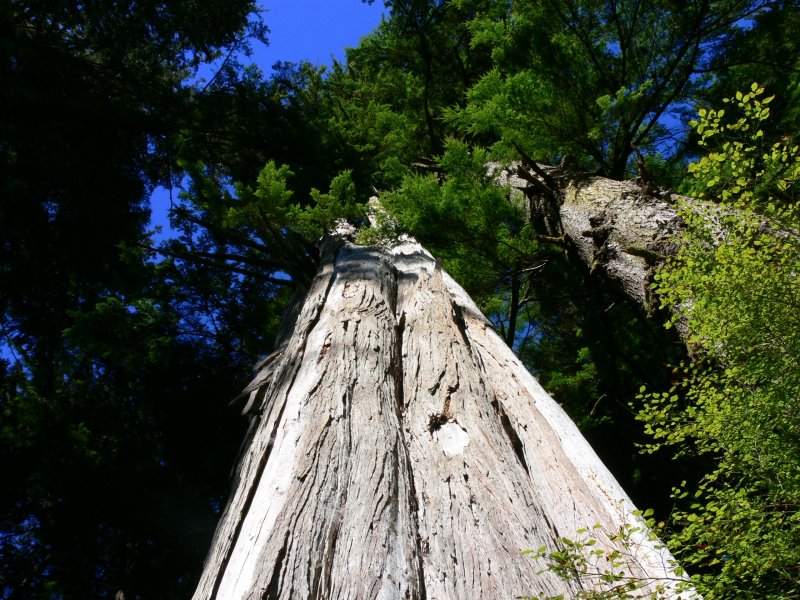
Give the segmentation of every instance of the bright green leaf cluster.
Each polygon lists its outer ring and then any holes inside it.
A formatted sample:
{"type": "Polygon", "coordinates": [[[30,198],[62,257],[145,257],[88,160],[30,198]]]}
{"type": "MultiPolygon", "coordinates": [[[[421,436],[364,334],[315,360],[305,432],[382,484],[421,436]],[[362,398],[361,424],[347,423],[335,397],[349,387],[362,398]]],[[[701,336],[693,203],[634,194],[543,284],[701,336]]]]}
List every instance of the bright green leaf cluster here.
{"type": "Polygon", "coordinates": [[[725,100],[734,109],[727,113],[725,109],[700,109],[699,114],[702,119],[689,122],[699,136],[699,146],[710,149],[708,154],[689,166],[689,172],[695,177],[693,191],[695,196],[755,208],[766,202],[778,202],[789,199],[787,194],[800,175],[798,164],[799,147],[786,138],[771,145],[764,144],[764,127],[770,116],[769,105],[773,97],[761,98],[765,90],[754,83],[748,93],[737,92],[735,96],[725,100]],[[732,112],[737,117],[731,118],[732,112]]]}
{"type": "Polygon", "coordinates": [[[255,189],[237,185],[235,198],[227,210],[223,223],[227,227],[249,225],[263,231],[274,231],[287,228],[312,240],[319,238],[332,228],[338,218],[350,219],[364,216],[364,206],[357,201],[356,190],[349,171],[344,171],[332,179],[328,193],[312,188],[309,200],[292,202],[294,193],[288,186],[288,180],[294,174],[286,164],[279,167],[271,160],[260,172],[255,189]]]}
{"type": "MultiPolygon", "coordinates": [[[[634,510],[634,517],[640,520],[638,524],[631,522],[624,523],[614,532],[599,524],[577,530],[575,539],[563,537],[558,540],[554,550],[542,546],[535,551],[523,551],[534,560],[544,561],[546,567],[539,572],[551,572],[566,581],[575,582],[580,590],[574,598],[586,600],[631,600],[638,599],[663,600],[674,597],[676,592],[684,591],[687,598],[696,596],[691,590],[691,584],[684,576],[682,569],[676,564],[671,565],[674,574],[670,579],[640,578],[630,574],[638,570],[636,552],[644,536],[655,542],[658,525],[652,519],[653,510],[643,512],[634,510]]],[[[563,595],[546,597],[534,596],[520,597],[526,600],[563,600],[563,595]]]]}
{"type": "Polygon", "coordinates": [[[797,203],[800,151],[788,136],[772,145],[764,143],[763,127],[771,114],[762,87],[754,83],[748,92],[729,97],[730,110],[701,110],[699,120],[691,122],[708,154],[690,166],[696,200],[685,200],[679,209],[686,226],[680,235],[678,251],[656,275],[655,291],[672,314],[671,324],[685,328],[695,361],[675,368],[673,388],[668,393],[643,395],[647,403],[639,416],[654,441],[645,448],[651,452],[668,445],[680,455],[703,456],[711,468],[695,490],[675,490],[682,507],[672,516],[677,532],[669,545],[708,588],[706,597],[723,598],[743,597],[800,598],[800,412],[796,406],[800,393],[800,252],[800,214],[797,203]]]}
{"type": "MultiPolygon", "coordinates": [[[[472,293],[480,299],[488,300],[501,288],[507,288],[511,277],[517,275],[528,265],[537,247],[536,237],[530,224],[526,222],[523,206],[508,201],[508,191],[496,185],[487,170],[489,156],[486,151],[455,139],[450,139],[438,164],[446,175],[441,182],[435,174],[406,176],[400,189],[381,197],[385,207],[399,220],[400,228],[421,239],[435,254],[443,259],[445,268],[472,293]]],[[[503,303],[496,296],[493,301],[503,303]]]]}

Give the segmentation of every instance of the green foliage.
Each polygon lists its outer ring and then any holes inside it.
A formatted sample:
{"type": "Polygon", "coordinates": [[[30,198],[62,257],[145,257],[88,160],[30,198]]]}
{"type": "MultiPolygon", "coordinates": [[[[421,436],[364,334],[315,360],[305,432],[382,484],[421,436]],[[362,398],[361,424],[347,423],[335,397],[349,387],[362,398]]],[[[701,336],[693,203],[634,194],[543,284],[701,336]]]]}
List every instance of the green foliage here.
{"type": "MultiPolygon", "coordinates": [[[[325,159],[338,165],[336,171],[352,168],[354,181],[359,189],[390,189],[400,185],[402,178],[410,173],[413,163],[427,162],[442,152],[444,140],[453,130],[440,118],[444,107],[462,103],[464,90],[484,71],[488,62],[487,53],[469,47],[466,24],[472,17],[471,13],[462,11],[452,2],[403,0],[386,3],[391,9],[391,16],[383,22],[355,48],[348,49],[346,65],[335,63],[316,89],[318,93],[313,105],[314,110],[306,113],[322,132],[327,149],[325,159]]],[[[307,95],[302,91],[298,100],[305,103],[307,95]]]]}
{"type": "MultiPolygon", "coordinates": [[[[754,213],[745,216],[751,221],[757,218],[756,211],[779,224],[787,219],[792,220],[793,214],[781,214],[774,206],[763,206],[767,202],[784,202],[794,200],[790,189],[800,174],[798,163],[798,148],[787,139],[768,145],[764,141],[764,125],[770,117],[769,105],[775,97],[760,99],[765,89],[754,83],[748,93],[736,92],[735,96],[723,101],[732,104],[739,115],[735,120],[727,119],[725,109],[699,109],[701,120],[689,122],[699,136],[698,145],[709,150],[708,154],[689,166],[689,172],[695,176],[692,192],[699,198],[711,198],[754,213]]],[[[749,220],[743,216],[741,220],[749,220]]]]}
{"type": "MultiPolygon", "coordinates": [[[[652,511],[634,511],[631,517],[639,522],[626,522],[616,531],[610,531],[597,523],[590,529],[579,529],[575,539],[561,537],[557,542],[557,548],[552,550],[542,547],[535,551],[523,551],[534,559],[544,561],[546,566],[541,572],[550,572],[569,582],[573,582],[579,589],[574,598],[586,600],[630,600],[642,598],[657,600],[672,598],[679,592],[686,592],[688,597],[697,597],[691,591],[690,583],[683,577],[682,569],[676,564],[667,565],[674,575],[660,579],[638,578],[633,574],[641,567],[637,555],[643,540],[656,544],[656,548],[663,548],[656,536],[655,529],[656,525],[651,517],[652,511]]],[[[545,597],[535,596],[519,597],[523,600],[563,600],[563,595],[545,597]]]]}
{"type": "Polygon", "coordinates": [[[169,260],[158,265],[147,250],[148,195],[154,185],[168,181],[181,130],[200,130],[206,109],[189,79],[206,62],[245,50],[249,39],[264,39],[265,29],[249,0],[186,2],[25,2],[3,1],[0,43],[0,198],[0,499],[0,596],[34,598],[179,597],[188,595],[208,544],[241,433],[236,419],[224,403],[256,357],[249,343],[263,351],[273,333],[270,309],[235,306],[268,296],[272,290],[251,290],[230,276],[223,282],[205,273],[191,281],[169,260]],[[210,308],[222,290],[234,296],[210,308]]]}
{"type": "MultiPolygon", "coordinates": [[[[547,388],[550,394],[555,398],[570,405],[574,405],[574,399],[569,396],[573,394],[583,398],[600,398],[597,388],[598,378],[597,367],[592,358],[588,347],[584,346],[579,348],[573,362],[565,362],[563,370],[555,369],[547,373],[547,388]],[[573,363],[576,367],[574,371],[568,369],[573,363]]],[[[582,415],[585,420],[591,419],[591,411],[582,415]]],[[[581,332],[575,332],[580,336],[581,332]]]]}
{"type": "Polygon", "coordinates": [[[420,82],[414,73],[391,64],[391,58],[397,49],[393,47],[395,40],[383,25],[364,40],[361,46],[348,52],[347,69],[336,63],[326,82],[326,101],[329,107],[326,125],[351,165],[357,165],[370,185],[382,188],[395,186],[409,171],[409,165],[426,151],[424,123],[420,106],[421,102],[420,82]]]}
{"type": "Polygon", "coordinates": [[[184,171],[191,176],[191,188],[180,195],[180,203],[173,211],[174,224],[183,232],[181,236],[162,245],[160,251],[170,256],[200,263],[219,269],[227,269],[255,279],[284,285],[307,284],[316,272],[317,250],[315,243],[334,226],[337,219],[363,220],[365,209],[359,199],[350,171],[344,171],[331,180],[328,192],[323,193],[312,186],[307,196],[298,195],[289,187],[294,174],[290,166],[269,161],[260,171],[254,185],[231,181],[204,164],[183,164],[184,171]]]}
{"type": "Polygon", "coordinates": [[[776,96],[770,106],[770,120],[761,123],[764,134],[771,141],[778,141],[782,136],[795,131],[800,115],[800,87],[797,74],[800,69],[800,12],[796,1],[774,2],[769,10],[760,12],[748,20],[748,27],[737,30],[726,42],[724,50],[715,62],[719,69],[714,85],[702,96],[706,105],[719,105],[722,99],[733,95],[736,90],[748,88],[753,81],[757,81],[776,96]]]}
{"type": "Polygon", "coordinates": [[[508,289],[512,279],[522,277],[524,267],[528,265],[538,246],[531,225],[526,223],[522,205],[516,205],[507,198],[508,191],[497,186],[486,169],[489,160],[487,152],[479,148],[473,148],[461,141],[450,139],[445,143],[445,151],[438,163],[445,175],[441,183],[436,174],[407,176],[398,190],[385,195],[382,199],[386,207],[397,219],[402,230],[410,233],[425,243],[437,256],[441,257],[445,268],[473,294],[481,301],[486,302],[501,288],[508,289]]]}
{"type": "MultiPolygon", "coordinates": [[[[230,315],[218,310],[209,315],[208,297],[196,290],[182,299],[177,285],[182,276],[169,266],[142,262],[140,253],[130,252],[124,272],[130,283],[69,313],[69,324],[58,341],[50,341],[49,361],[41,362],[20,343],[10,347],[14,361],[4,361],[0,385],[0,437],[2,529],[0,554],[4,567],[0,582],[6,592],[24,597],[107,597],[121,590],[146,596],[187,594],[210,539],[216,515],[214,503],[226,491],[229,462],[243,434],[234,416],[218,399],[229,397],[232,384],[246,375],[254,356],[238,343],[236,319],[246,319],[247,309],[231,306],[230,315]]],[[[262,325],[261,339],[252,341],[260,349],[271,332],[262,325]]],[[[237,288],[228,281],[219,296],[237,288]]],[[[263,323],[264,314],[252,315],[263,323]]]]}
{"type": "Polygon", "coordinates": [[[678,252],[657,275],[656,289],[665,307],[674,311],[670,324],[686,327],[689,344],[695,349],[694,361],[676,368],[672,391],[644,396],[648,402],[639,416],[654,439],[647,451],[669,447],[679,454],[705,457],[712,467],[696,488],[675,491],[683,506],[673,517],[676,533],[669,543],[689,570],[697,572],[697,581],[708,588],[707,597],[797,598],[800,561],[800,420],[795,404],[800,393],[800,373],[796,358],[800,352],[800,321],[798,317],[800,250],[797,235],[800,218],[797,201],[800,149],[788,137],[776,143],[766,142],[762,126],[770,118],[769,98],[763,99],[764,89],[756,84],[728,99],[729,109],[700,111],[700,119],[692,124],[708,154],[690,167],[697,201],[685,201],[679,208],[687,227],[680,235],[678,252]]]}
{"type": "Polygon", "coordinates": [[[460,8],[476,10],[478,16],[469,23],[474,47],[490,47],[495,67],[468,91],[466,108],[449,111],[449,119],[463,131],[477,137],[484,143],[499,141],[498,151],[510,152],[514,144],[521,146],[529,155],[553,162],[568,153],[585,167],[619,179],[628,174],[628,159],[636,147],[654,153],[669,137],[662,118],[704,86],[705,79],[697,74],[710,65],[716,47],[758,3],[729,1],[681,4],[657,1],[589,2],[578,0],[566,2],[541,1],[520,3],[459,0],[460,8]]]}
{"type": "Polygon", "coordinates": [[[231,204],[222,220],[222,224],[227,227],[254,226],[261,230],[274,231],[287,228],[312,241],[320,238],[332,228],[337,219],[355,219],[364,215],[364,206],[356,201],[356,191],[349,171],[344,171],[332,179],[328,193],[323,193],[312,187],[309,198],[304,202],[292,202],[294,194],[288,187],[288,180],[294,175],[287,165],[277,166],[270,160],[258,175],[256,187],[252,190],[240,184],[236,186],[237,198],[231,198],[231,204]]]}
{"type": "Polygon", "coordinates": [[[323,193],[316,189],[312,189],[310,194],[312,203],[306,207],[293,206],[289,216],[290,226],[309,239],[318,239],[331,230],[339,218],[354,221],[364,218],[364,204],[357,201],[355,188],[350,171],[345,171],[336,176],[330,183],[330,188],[327,193],[323,193]]]}

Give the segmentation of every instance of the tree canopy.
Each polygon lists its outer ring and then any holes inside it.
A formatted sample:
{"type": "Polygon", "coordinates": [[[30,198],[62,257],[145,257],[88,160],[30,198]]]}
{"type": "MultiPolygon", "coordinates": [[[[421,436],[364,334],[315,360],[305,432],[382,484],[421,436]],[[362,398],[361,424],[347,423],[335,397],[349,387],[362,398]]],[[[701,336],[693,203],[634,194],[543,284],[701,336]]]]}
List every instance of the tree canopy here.
{"type": "Polygon", "coordinates": [[[798,597],[798,562],[797,339],[797,227],[798,3],[793,1],[702,0],[687,3],[655,0],[491,2],[480,0],[387,0],[388,18],[330,68],[279,62],[268,77],[247,62],[249,42],[268,38],[269,13],[263,19],[254,2],[4,2],[0,19],[0,172],[0,304],[2,311],[0,366],[0,549],[2,597],[172,597],[192,589],[226,493],[229,470],[245,427],[234,399],[253,363],[270,350],[285,306],[317,269],[317,239],[340,218],[364,226],[369,197],[378,194],[397,227],[426,243],[474,298],[541,382],[568,411],[639,505],[653,507],[672,548],[705,584],[709,597],[798,597]],[[545,207],[558,196],[554,183],[537,177],[538,198],[528,200],[497,185],[492,171],[515,161],[536,173],[542,163],[561,164],[567,172],[636,178],[646,190],[670,186],[701,202],[679,206],[686,226],[674,254],[656,275],[653,290],[663,306],[648,316],[560,245],[545,207]],[[172,188],[173,238],[158,243],[148,228],[150,194],[156,185],[172,188]],[[688,330],[688,348],[659,318],[688,330]]]}

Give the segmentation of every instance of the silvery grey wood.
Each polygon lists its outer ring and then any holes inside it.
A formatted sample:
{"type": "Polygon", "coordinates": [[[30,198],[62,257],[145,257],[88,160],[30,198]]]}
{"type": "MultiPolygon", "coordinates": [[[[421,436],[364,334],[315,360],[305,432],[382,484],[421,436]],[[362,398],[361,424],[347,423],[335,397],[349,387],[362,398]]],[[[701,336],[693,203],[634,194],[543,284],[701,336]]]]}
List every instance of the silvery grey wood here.
{"type": "MultiPolygon", "coordinates": [[[[233,493],[220,521],[194,599],[287,598],[417,599],[512,598],[523,595],[575,597],[582,583],[564,582],[522,553],[524,549],[555,548],[559,537],[574,537],[577,529],[598,524],[613,532],[626,523],[639,524],[632,503],[560,407],[545,393],[467,296],[420,245],[408,239],[389,249],[361,247],[348,242],[343,233],[327,240],[319,273],[287,324],[279,356],[262,365],[248,391],[254,421],[233,484],[233,493]]],[[[635,533],[625,574],[644,579],[674,580],[669,554],[643,532],[635,533]]]]}

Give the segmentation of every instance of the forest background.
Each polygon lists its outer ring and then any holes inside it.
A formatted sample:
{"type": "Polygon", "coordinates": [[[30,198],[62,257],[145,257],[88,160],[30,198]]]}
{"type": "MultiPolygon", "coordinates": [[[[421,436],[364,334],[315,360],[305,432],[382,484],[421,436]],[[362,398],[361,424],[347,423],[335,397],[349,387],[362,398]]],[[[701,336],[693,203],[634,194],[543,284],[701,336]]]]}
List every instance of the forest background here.
{"type": "Polygon", "coordinates": [[[2,68],[0,142],[0,293],[3,349],[0,376],[0,594],[4,597],[185,597],[192,591],[228,490],[229,475],[247,424],[234,400],[256,362],[270,350],[286,301],[316,272],[316,241],[338,217],[364,223],[367,198],[377,193],[402,227],[425,243],[469,292],[548,391],[563,405],[637,504],[654,509],[654,525],[709,597],[800,597],[800,435],[797,210],[800,13],[797,2],[695,1],[391,1],[378,28],[331,66],[278,62],[268,75],[249,64],[250,45],[267,41],[269,20],[252,2],[4,2],[0,14],[2,68]],[[714,221],[681,206],[687,229],[652,283],[658,298],[647,315],[549,236],[486,175],[487,161],[562,164],[573,171],[639,180],[643,188],[677,190],[717,206],[714,221]],[[151,192],[158,187],[172,190],[168,239],[149,227],[151,192]],[[683,340],[663,323],[689,328],[683,340]]]}

